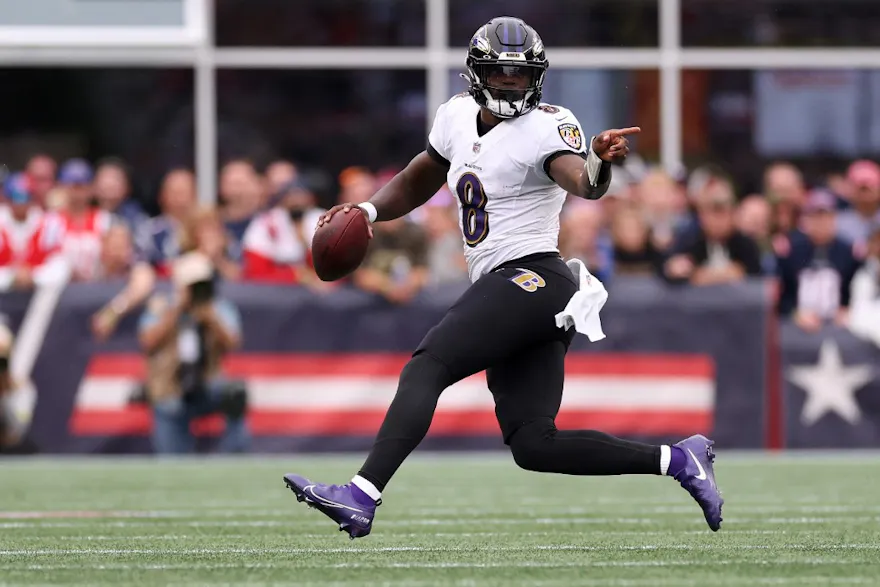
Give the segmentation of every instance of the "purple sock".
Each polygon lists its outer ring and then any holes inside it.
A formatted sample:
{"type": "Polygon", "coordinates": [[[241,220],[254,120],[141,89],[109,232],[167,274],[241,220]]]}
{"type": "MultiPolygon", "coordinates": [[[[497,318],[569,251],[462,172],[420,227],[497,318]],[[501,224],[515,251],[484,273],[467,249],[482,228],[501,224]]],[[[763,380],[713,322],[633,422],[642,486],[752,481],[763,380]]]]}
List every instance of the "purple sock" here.
{"type": "Polygon", "coordinates": [[[364,505],[372,505],[376,503],[373,499],[353,483],[350,484],[351,492],[353,497],[359,504],[364,505]]]}
{"type": "Polygon", "coordinates": [[[668,475],[674,477],[685,468],[687,461],[687,457],[682,449],[676,446],[671,446],[670,463],[667,472],[668,475]]]}

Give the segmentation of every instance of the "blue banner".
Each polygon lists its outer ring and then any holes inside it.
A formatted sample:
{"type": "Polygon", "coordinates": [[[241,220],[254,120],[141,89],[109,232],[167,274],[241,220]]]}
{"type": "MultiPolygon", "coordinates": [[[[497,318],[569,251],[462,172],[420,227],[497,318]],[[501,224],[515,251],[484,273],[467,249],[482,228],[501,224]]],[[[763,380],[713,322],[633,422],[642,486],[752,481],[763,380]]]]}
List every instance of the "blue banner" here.
{"type": "MultiPolygon", "coordinates": [[[[723,287],[677,288],[648,279],[618,278],[609,288],[610,298],[601,315],[607,339],[593,345],[583,336],[576,337],[567,365],[565,397],[559,420],[560,427],[592,427],[629,437],[665,442],[695,432],[708,433],[724,448],[761,448],[773,423],[767,420],[768,334],[774,318],[767,284],[759,281],[723,287]]],[[[232,375],[247,382],[253,400],[250,418],[254,451],[290,451],[320,448],[359,450],[368,446],[394,391],[397,373],[411,351],[467,286],[463,285],[427,292],[407,307],[398,307],[359,291],[344,289],[320,296],[292,287],[228,284],[222,292],[238,306],[243,317],[244,347],[226,365],[232,375]],[[359,414],[354,428],[339,415],[353,409],[359,414]]],[[[145,406],[129,406],[125,400],[144,373],[136,339],[136,314],[123,321],[113,339],[101,345],[90,336],[89,323],[92,314],[117,292],[120,285],[69,285],[55,307],[31,376],[38,394],[30,436],[44,453],[149,451],[150,414],[145,406]]],[[[426,447],[463,449],[501,446],[484,379],[470,378],[444,393],[426,447]]],[[[29,305],[26,296],[0,295],[1,310],[16,324],[29,305]]],[[[209,441],[216,433],[216,423],[207,422],[197,430],[209,441]]]]}

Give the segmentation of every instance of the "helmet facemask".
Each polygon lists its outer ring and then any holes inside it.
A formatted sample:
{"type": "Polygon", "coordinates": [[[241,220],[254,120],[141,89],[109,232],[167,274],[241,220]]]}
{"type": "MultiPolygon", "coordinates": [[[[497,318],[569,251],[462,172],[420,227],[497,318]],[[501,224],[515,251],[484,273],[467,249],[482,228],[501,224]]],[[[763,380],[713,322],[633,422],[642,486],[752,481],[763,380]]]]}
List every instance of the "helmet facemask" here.
{"type": "Polygon", "coordinates": [[[496,61],[488,63],[468,63],[468,79],[471,85],[471,94],[476,98],[478,103],[499,118],[511,118],[523,115],[537,107],[540,102],[545,69],[543,65],[523,63],[500,63],[496,61]]]}

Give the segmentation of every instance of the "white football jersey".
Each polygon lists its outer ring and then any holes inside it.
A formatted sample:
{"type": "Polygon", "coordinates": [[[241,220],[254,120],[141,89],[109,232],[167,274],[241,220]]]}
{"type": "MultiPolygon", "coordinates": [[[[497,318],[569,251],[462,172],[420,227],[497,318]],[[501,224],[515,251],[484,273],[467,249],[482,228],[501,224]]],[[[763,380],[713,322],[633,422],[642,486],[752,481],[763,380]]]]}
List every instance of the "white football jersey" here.
{"type": "Polygon", "coordinates": [[[455,96],[439,108],[429,138],[430,146],[450,163],[447,179],[450,190],[457,196],[465,253],[471,282],[503,263],[534,253],[558,252],[559,217],[567,194],[545,172],[545,162],[555,153],[570,152],[586,156],[587,142],[577,119],[568,109],[545,104],[525,115],[503,121],[481,137],[476,129],[480,107],[468,94],[455,96]]]}

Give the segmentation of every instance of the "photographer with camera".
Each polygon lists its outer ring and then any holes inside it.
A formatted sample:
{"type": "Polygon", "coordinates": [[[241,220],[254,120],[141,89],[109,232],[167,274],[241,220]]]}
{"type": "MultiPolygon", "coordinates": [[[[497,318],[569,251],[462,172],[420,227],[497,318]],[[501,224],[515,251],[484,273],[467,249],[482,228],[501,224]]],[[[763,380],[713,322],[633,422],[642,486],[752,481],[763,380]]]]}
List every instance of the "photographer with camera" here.
{"type": "Polygon", "coordinates": [[[176,289],[174,295],[155,294],[148,302],[139,324],[139,341],[148,358],[146,391],[153,413],[153,442],[155,451],[160,454],[193,452],[195,440],[189,426],[193,420],[202,416],[219,413],[225,417],[226,425],[219,447],[220,452],[240,452],[246,449],[248,437],[245,421],[246,392],[243,386],[223,379],[220,370],[221,359],[239,345],[241,334],[240,315],[232,302],[215,296],[216,272],[210,258],[195,250],[182,256],[173,262],[172,279],[176,289]]]}

